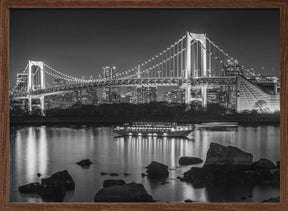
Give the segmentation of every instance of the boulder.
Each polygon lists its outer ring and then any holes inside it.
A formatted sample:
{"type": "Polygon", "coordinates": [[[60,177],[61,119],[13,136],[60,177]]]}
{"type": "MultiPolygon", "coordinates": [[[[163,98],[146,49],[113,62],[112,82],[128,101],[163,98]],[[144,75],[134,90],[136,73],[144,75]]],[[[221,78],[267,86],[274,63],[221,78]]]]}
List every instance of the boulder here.
{"type": "Polygon", "coordinates": [[[82,160],[76,163],[77,164],[83,167],[89,167],[92,163],[89,159],[86,159],[82,160]]]}
{"type": "Polygon", "coordinates": [[[169,173],[168,170],[168,166],[158,162],[154,161],[153,161],[146,167],[147,169],[146,174],[147,172],[148,176],[156,178],[168,177],[169,173]]]}
{"type": "Polygon", "coordinates": [[[38,193],[39,189],[40,191],[41,185],[39,182],[33,182],[35,183],[31,183],[23,185],[18,187],[18,190],[22,193],[38,193]]]}
{"type": "Polygon", "coordinates": [[[183,156],[185,157],[181,157],[179,160],[179,164],[184,165],[190,165],[199,164],[203,162],[203,160],[199,158],[195,157],[189,157],[183,156]]]}
{"type": "Polygon", "coordinates": [[[183,202],[187,203],[191,203],[194,202],[194,201],[190,199],[187,199],[183,202]]]}
{"type": "Polygon", "coordinates": [[[236,147],[230,146],[225,147],[219,144],[215,143],[212,142],[207,153],[205,164],[206,165],[252,165],[253,155],[250,153],[245,152],[236,147]]]}
{"type": "Polygon", "coordinates": [[[112,186],[104,188],[103,188],[97,192],[94,198],[95,203],[96,202],[153,202],[153,198],[146,191],[143,185],[132,182],[127,184],[121,185],[112,186]]]}
{"type": "Polygon", "coordinates": [[[104,180],[103,185],[104,188],[107,187],[118,185],[124,185],[125,183],[125,181],[121,180],[104,180]]]}
{"type": "Polygon", "coordinates": [[[62,202],[65,196],[66,192],[64,184],[59,180],[55,179],[47,178],[49,179],[42,179],[43,183],[42,182],[42,186],[38,193],[45,201],[52,202],[62,202]]]}
{"type": "Polygon", "coordinates": [[[75,183],[72,177],[67,170],[63,170],[65,171],[60,171],[53,174],[50,178],[53,179],[58,180],[63,183],[65,187],[67,190],[71,190],[75,189],[75,183]]]}
{"type": "Polygon", "coordinates": [[[276,168],[275,164],[271,161],[267,159],[263,159],[263,158],[257,161],[252,163],[252,168],[259,169],[274,169],[276,168]]]}
{"type": "Polygon", "coordinates": [[[260,159],[259,161],[252,163],[253,156],[249,153],[244,152],[238,148],[230,146],[226,147],[215,143],[211,143],[209,149],[207,153],[207,158],[205,164],[202,168],[192,167],[189,171],[185,172],[183,177],[179,180],[191,183],[195,188],[199,188],[221,184],[246,185],[267,184],[271,184],[279,186],[280,182],[280,170],[270,161],[266,159],[260,159]]]}

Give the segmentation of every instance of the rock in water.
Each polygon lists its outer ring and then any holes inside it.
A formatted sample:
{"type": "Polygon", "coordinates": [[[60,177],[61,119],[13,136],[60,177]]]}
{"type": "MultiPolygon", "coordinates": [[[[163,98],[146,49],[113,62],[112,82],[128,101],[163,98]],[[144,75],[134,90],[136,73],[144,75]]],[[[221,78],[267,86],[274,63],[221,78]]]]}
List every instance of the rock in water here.
{"type": "Polygon", "coordinates": [[[211,143],[208,151],[205,163],[205,165],[241,165],[243,166],[252,164],[253,156],[251,153],[248,153],[243,151],[236,147],[230,146],[226,147],[216,143],[211,143]]]}
{"type": "Polygon", "coordinates": [[[123,185],[119,185],[103,188],[97,192],[94,198],[95,203],[96,202],[153,202],[153,198],[146,191],[143,185],[132,182],[132,183],[125,184],[123,185]]]}
{"type": "Polygon", "coordinates": [[[190,199],[187,199],[183,202],[188,203],[192,203],[194,201],[190,199]]]}
{"type": "Polygon", "coordinates": [[[267,159],[263,159],[263,158],[257,161],[252,163],[252,168],[261,169],[274,169],[276,168],[275,164],[271,161],[267,159]]]}
{"type": "Polygon", "coordinates": [[[199,158],[195,157],[184,157],[186,156],[182,157],[179,159],[179,164],[184,165],[190,165],[199,164],[203,162],[203,160],[199,158]]]}
{"type": "Polygon", "coordinates": [[[165,177],[167,177],[169,174],[168,170],[168,166],[165,165],[161,163],[154,161],[153,161],[146,167],[147,169],[147,171],[146,171],[150,177],[160,178],[165,177]]]}
{"type": "Polygon", "coordinates": [[[23,185],[18,187],[18,190],[22,193],[36,193],[40,190],[41,186],[42,185],[38,182],[34,182],[36,183],[31,183],[23,185]]]}
{"type": "Polygon", "coordinates": [[[69,171],[65,170],[63,171],[57,172],[53,174],[50,178],[58,180],[62,182],[67,190],[73,190],[75,187],[75,183],[72,177],[68,172],[69,171]]]}
{"type": "Polygon", "coordinates": [[[84,167],[88,167],[93,163],[88,159],[84,159],[86,160],[82,160],[76,163],[77,164],[84,167]]]}
{"type": "Polygon", "coordinates": [[[42,180],[42,187],[39,191],[38,193],[45,201],[54,202],[62,202],[65,196],[66,191],[65,188],[64,184],[60,181],[55,179],[51,179],[51,176],[50,178],[42,180]]]}
{"type": "Polygon", "coordinates": [[[103,185],[104,188],[107,187],[118,185],[124,185],[125,183],[125,181],[121,180],[104,180],[103,185]]]}

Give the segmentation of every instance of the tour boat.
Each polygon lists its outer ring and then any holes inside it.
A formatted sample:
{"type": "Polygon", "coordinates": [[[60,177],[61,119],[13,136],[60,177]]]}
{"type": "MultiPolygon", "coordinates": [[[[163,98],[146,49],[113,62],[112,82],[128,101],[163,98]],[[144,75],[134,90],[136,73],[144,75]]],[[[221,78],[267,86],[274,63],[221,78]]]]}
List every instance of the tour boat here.
{"type": "Polygon", "coordinates": [[[130,123],[126,123],[121,126],[118,126],[114,128],[114,132],[120,135],[121,136],[138,136],[157,137],[173,137],[190,138],[192,133],[195,128],[194,125],[177,125],[177,123],[173,122],[134,122],[130,123]]]}

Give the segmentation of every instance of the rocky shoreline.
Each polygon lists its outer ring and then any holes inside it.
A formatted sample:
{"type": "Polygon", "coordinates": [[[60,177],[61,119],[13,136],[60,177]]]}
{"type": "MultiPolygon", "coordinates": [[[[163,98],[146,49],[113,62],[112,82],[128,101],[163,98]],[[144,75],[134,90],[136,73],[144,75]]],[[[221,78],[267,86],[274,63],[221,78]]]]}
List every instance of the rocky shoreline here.
{"type": "Polygon", "coordinates": [[[207,153],[207,157],[205,163],[202,167],[192,167],[189,171],[185,172],[183,177],[179,180],[187,182],[192,184],[194,188],[201,188],[210,186],[214,186],[220,184],[243,185],[248,185],[271,184],[276,186],[280,186],[280,161],[278,161],[276,165],[271,161],[263,158],[257,161],[253,162],[253,154],[245,152],[235,147],[230,146],[226,147],[215,143],[211,143],[209,149],[207,153]]]}
{"type": "MultiPolygon", "coordinates": [[[[179,180],[190,184],[195,188],[202,188],[211,187],[219,185],[247,185],[252,186],[256,185],[269,184],[280,188],[280,160],[275,164],[269,160],[264,158],[253,162],[253,155],[238,148],[231,146],[225,146],[215,143],[211,143],[203,167],[192,167],[181,176],[176,176],[179,180]]],[[[103,188],[96,192],[94,198],[94,202],[153,202],[157,201],[147,192],[143,185],[132,182],[127,183],[121,179],[108,179],[103,181],[103,188]]],[[[18,190],[22,193],[37,193],[45,202],[62,202],[67,191],[75,190],[75,183],[72,177],[67,170],[56,172],[48,178],[41,179],[41,182],[35,182],[19,186],[18,190]]],[[[146,172],[141,174],[142,177],[148,177],[158,181],[163,185],[167,183],[167,179],[169,175],[169,166],[156,161],[152,161],[146,168],[146,172]]],[[[200,158],[192,157],[182,157],[179,159],[180,169],[182,165],[192,165],[199,164],[203,162],[200,158]]],[[[93,163],[88,159],[86,159],[75,163],[83,168],[89,168],[93,163]]],[[[274,197],[260,202],[280,202],[280,197],[274,197]]],[[[101,172],[100,176],[110,175],[111,177],[118,176],[120,173],[113,173],[101,172]]],[[[187,198],[184,202],[189,203],[196,201],[187,198]]],[[[125,177],[129,177],[130,173],[122,173],[125,177]]],[[[247,196],[251,198],[253,196],[247,196]]]]}

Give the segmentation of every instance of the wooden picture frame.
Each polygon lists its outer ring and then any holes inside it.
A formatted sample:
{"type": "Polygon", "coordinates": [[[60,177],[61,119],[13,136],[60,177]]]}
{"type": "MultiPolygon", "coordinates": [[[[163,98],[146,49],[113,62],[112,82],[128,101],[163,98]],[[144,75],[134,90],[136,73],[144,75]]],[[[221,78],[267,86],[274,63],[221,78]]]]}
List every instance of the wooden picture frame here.
{"type": "Polygon", "coordinates": [[[288,0],[205,0],[201,1],[197,0],[102,0],[0,0],[1,27],[0,32],[0,63],[1,67],[0,72],[0,156],[1,160],[0,173],[0,210],[83,210],[180,210],[216,210],[227,210],[231,211],[235,210],[268,211],[277,210],[281,211],[288,210],[288,167],[287,169],[288,150],[287,146],[288,142],[287,135],[287,100],[288,96],[287,93],[288,89],[286,84],[288,80],[287,68],[288,62],[288,0]],[[281,136],[281,176],[280,203],[32,203],[10,203],[9,200],[9,142],[9,120],[8,113],[9,109],[8,104],[8,91],[9,87],[8,70],[9,40],[9,8],[280,8],[280,43],[281,55],[280,60],[281,108],[281,126],[280,124],[281,136]]]}

